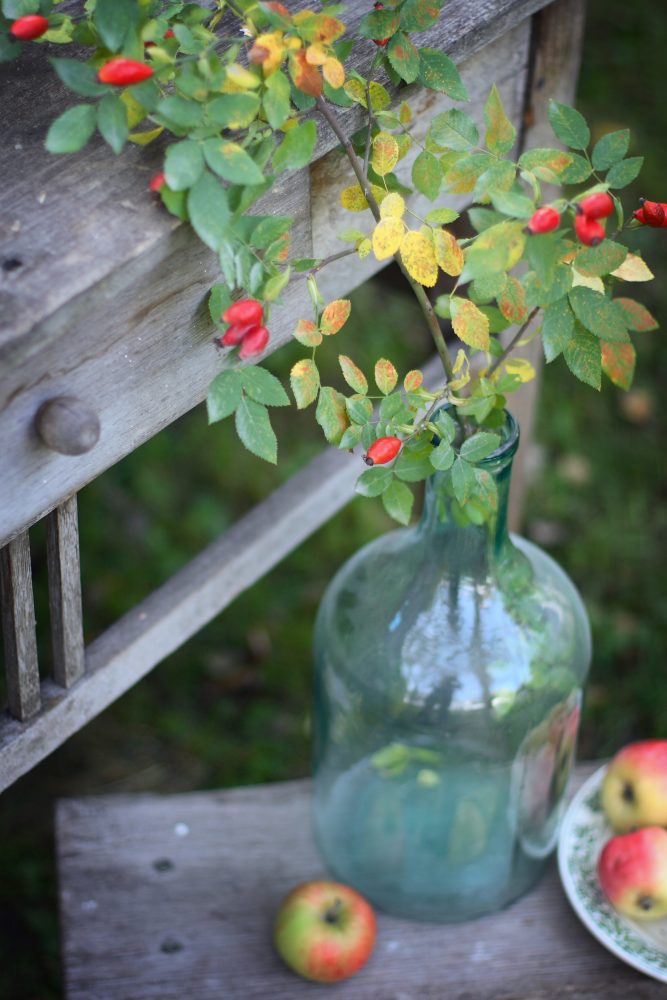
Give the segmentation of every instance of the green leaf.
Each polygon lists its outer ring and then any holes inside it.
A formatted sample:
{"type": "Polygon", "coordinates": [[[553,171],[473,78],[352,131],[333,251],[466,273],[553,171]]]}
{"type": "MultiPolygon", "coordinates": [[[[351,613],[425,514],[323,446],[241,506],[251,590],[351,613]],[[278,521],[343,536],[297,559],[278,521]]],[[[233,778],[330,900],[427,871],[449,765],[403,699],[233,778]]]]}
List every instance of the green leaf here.
{"type": "Polygon", "coordinates": [[[516,167],[510,160],[493,160],[489,167],[478,178],[474,188],[473,196],[475,200],[482,200],[488,195],[499,192],[508,192],[515,185],[516,167]]]}
{"type": "Polygon", "coordinates": [[[292,368],[290,374],[290,384],[299,410],[305,408],[317,399],[320,386],[320,377],[318,369],[315,363],[312,359],[305,358],[297,362],[292,368]]]}
{"type": "Polygon", "coordinates": [[[175,216],[185,221],[188,221],[187,204],[187,191],[177,191],[171,190],[167,185],[163,185],[159,192],[160,199],[168,211],[175,216]]]}
{"type": "Polygon", "coordinates": [[[262,100],[264,111],[271,127],[275,130],[282,126],[291,113],[290,100],[291,86],[287,77],[281,70],[277,70],[266,79],[265,85],[266,89],[262,100]]]}
{"type": "Polygon", "coordinates": [[[457,457],[452,467],[451,473],[453,490],[456,498],[460,504],[464,505],[466,501],[475,490],[476,482],[473,467],[466,461],[460,457],[457,457]]]}
{"type": "Polygon", "coordinates": [[[245,392],[254,400],[267,406],[290,406],[290,401],[279,379],[264,368],[254,365],[250,365],[240,370],[242,385],[245,392]]]}
{"type": "Polygon", "coordinates": [[[443,408],[437,412],[434,422],[442,439],[451,444],[454,440],[458,431],[457,425],[453,418],[443,408]]]}
{"type": "Polygon", "coordinates": [[[9,62],[16,58],[20,54],[22,46],[20,42],[12,41],[11,37],[8,34],[0,33],[0,63],[9,62]]]}
{"type": "Polygon", "coordinates": [[[360,425],[351,425],[343,434],[338,445],[341,450],[352,449],[360,443],[363,429],[360,425]]]}
{"type": "Polygon", "coordinates": [[[40,5],[39,0],[2,0],[2,11],[6,18],[13,20],[28,14],[38,13],[40,9],[40,5]]]}
{"type": "Polygon", "coordinates": [[[542,281],[535,272],[529,272],[523,280],[524,288],[526,295],[526,302],[529,308],[540,307],[546,307],[556,302],[569,292],[572,287],[572,270],[569,266],[560,264],[555,269],[549,280],[542,281]]]}
{"type": "Polygon", "coordinates": [[[404,483],[394,479],[389,486],[382,494],[382,499],[383,505],[388,515],[403,525],[407,525],[410,520],[414,500],[414,496],[411,490],[404,483]]]}
{"type": "Polygon", "coordinates": [[[489,456],[494,451],[498,448],[500,441],[499,435],[483,431],[479,431],[465,441],[464,441],[460,449],[460,457],[466,461],[474,464],[489,456]]]}
{"type": "Polygon", "coordinates": [[[386,55],[392,67],[406,83],[413,83],[419,74],[420,64],[419,52],[405,33],[399,30],[391,39],[386,49],[386,55]]]}
{"type": "Polygon", "coordinates": [[[433,224],[446,225],[454,221],[459,217],[459,213],[449,208],[437,208],[428,212],[425,217],[425,222],[433,224]]]}
{"type": "Polygon", "coordinates": [[[98,82],[94,67],[77,59],[63,58],[52,58],[50,61],[60,79],[69,89],[82,96],[89,97],[102,96],[109,92],[109,87],[98,82]]]}
{"type": "Polygon", "coordinates": [[[487,515],[493,515],[498,508],[498,491],[496,482],[494,478],[487,470],[475,468],[474,473],[476,485],[471,498],[475,503],[479,504],[487,515]]]}
{"type": "Polygon", "coordinates": [[[138,84],[136,84],[128,88],[128,92],[147,112],[152,112],[156,109],[161,97],[161,92],[157,82],[154,78],[149,78],[138,84]]]}
{"type": "Polygon", "coordinates": [[[230,292],[227,286],[221,282],[212,287],[210,293],[208,301],[209,312],[212,320],[218,328],[223,328],[225,325],[221,318],[223,313],[230,306],[232,301],[230,292]]]}
{"type": "Polygon", "coordinates": [[[173,125],[180,129],[192,129],[201,123],[203,111],[201,103],[176,95],[170,95],[160,100],[156,110],[160,118],[168,127],[173,125]]]}
{"type": "MultiPolygon", "coordinates": [[[[489,168],[493,162],[491,154],[481,153],[477,154],[463,155],[459,161],[452,166],[447,168],[443,165],[445,172],[445,179],[450,191],[456,194],[467,193],[473,191],[478,180],[489,168]]],[[[441,157],[441,164],[445,158],[441,157]]]]}
{"type": "Polygon", "coordinates": [[[433,449],[430,443],[419,442],[407,445],[403,447],[394,465],[394,472],[399,479],[409,482],[417,482],[427,478],[434,472],[430,459],[433,449]]]}
{"type": "Polygon", "coordinates": [[[438,159],[431,152],[423,151],[416,158],[412,167],[412,180],[416,189],[430,200],[433,201],[439,194],[443,179],[442,167],[438,159]]]}
{"type": "Polygon", "coordinates": [[[255,93],[236,93],[219,96],[213,99],[207,106],[208,117],[217,124],[224,128],[235,129],[242,129],[247,127],[256,119],[260,106],[260,99],[255,93]]]}
{"type": "Polygon", "coordinates": [[[263,184],[264,178],[261,170],[249,155],[240,145],[217,138],[210,138],[205,141],[203,145],[205,159],[209,167],[222,178],[234,184],[249,185],[247,186],[263,184]]]}
{"type": "Polygon", "coordinates": [[[282,237],[288,231],[294,220],[293,217],[273,216],[265,216],[257,225],[253,230],[248,240],[250,245],[259,249],[263,249],[282,237]]]}
{"type": "Polygon", "coordinates": [[[522,153],[518,162],[520,169],[530,171],[542,180],[551,181],[559,178],[565,170],[573,164],[573,155],[562,150],[553,148],[535,148],[522,153]]]}
{"type": "Polygon", "coordinates": [[[573,149],[585,150],[590,142],[590,131],[585,119],[577,110],[567,105],[551,100],[549,104],[548,115],[551,126],[555,134],[564,144],[573,149]]]}
{"type": "Polygon", "coordinates": [[[588,277],[599,277],[609,274],[622,264],[628,253],[627,247],[607,239],[595,247],[589,247],[579,253],[573,263],[578,273],[588,277]]]}
{"type": "Polygon", "coordinates": [[[625,157],[629,145],[630,133],[627,128],[609,133],[602,137],[595,145],[592,152],[592,163],[595,170],[600,171],[607,170],[625,157]]]}
{"type": "Polygon", "coordinates": [[[116,154],[121,152],[125,144],[129,132],[126,106],[117,94],[109,93],[104,96],[97,106],[97,126],[102,136],[116,154]]]}
{"type": "Polygon", "coordinates": [[[283,271],[271,276],[264,286],[263,296],[266,301],[271,302],[276,300],[287,285],[291,274],[291,270],[288,266],[283,271]]]}
{"type": "Polygon", "coordinates": [[[118,52],[121,48],[137,14],[137,4],[132,0],[96,0],[95,8],[93,14],[93,22],[106,48],[113,53],[118,52]]]}
{"type": "Polygon", "coordinates": [[[176,191],[185,190],[193,186],[204,172],[204,161],[201,148],[198,143],[188,139],[171,145],[167,149],[165,157],[165,174],[168,186],[176,191]]]}
{"type": "Polygon", "coordinates": [[[373,414],[373,407],[372,402],[365,396],[361,395],[357,395],[346,399],[346,409],[351,420],[355,423],[365,425],[371,418],[373,414]]]}
{"type": "Polygon", "coordinates": [[[430,453],[430,461],[433,467],[439,471],[445,471],[450,469],[456,457],[456,454],[450,443],[443,441],[430,453]]]}
{"type": "Polygon", "coordinates": [[[483,231],[469,248],[466,254],[465,273],[467,277],[477,279],[494,273],[508,271],[517,264],[522,254],[526,241],[523,224],[515,221],[504,221],[483,231]]]}
{"type": "Polygon", "coordinates": [[[377,10],[366,14],[362,19],[358,31],[361,36],[370,39],[380,39],[389,38],[393,36],[399,28],[400,24],[400,16],[396,11],[390,10],[377,10]]]}
{"type": "Polygon", "coordinates": [[[236,411],[235,422],[237,434],[244,445],[250,452],[273,464],[277,464],[277,439],[271,426],[269,414],[266,407],[244,395],[236,411]]]}
{"type": "Polygon", "coordinates": [[[437,145],[456,151],[466,151],[477,146],[479,142],[479,134],[476,124],[470,116],[458,109],[451,109],[446,112],[438,114],[433,118],[429,131],[430,136],[437,145]]]}
{"type": "Polygon", "coordinates": [[[578,154],[571,154],[572,158],[571,164],[562,171],[559,178],[560,182],[564,184],[576,184],[585,182],[591,176],[593,169],[588,160],[578,154]]]}
{"type": "Polygon", "coordinates": [[[45,143],[46,149],[51,153],[64,153],[75,152],[85,146],[95,130],[97,116],[96,114],[96,105],[86,104],[72,107],[59,116],[51,125],[48,131],[45,143]]]}
{"type": "Polygon", "coordinates": [[[403,398],[400,391],[391,394],[381,401],[379,409],[379,415],[382,421],[389,421],[396,417],[399,423],[403,418],[397,416],[403,413],[408,420],[409,414],[403,403],[403,398]]]}
{"type": "Polygon", "coordinates": [[[368,389],[368,383],[366,378],[363,373],[350,358],[344,355],[339,355],[339,362],[343,376],[347,384],[355,391],[363,395],[367,393],[368,389]]]}
{"type": "Polygon", "coordinates": [[[535,204],[531,199],[524,195],[509,191],[496,191],[491,193],[491,200],[493,205],[496,210],[508,216],[521,219],[527,219],[535,212],[535,204]]]}
{"type": "Polygon", "coordinates": [[[492,153],[502,155],[508,152],[514,144],[516,136],[516,130],[506,114],[498,91],[494,83],[485,104],[484,115],[487,129],[486,134],[486,145],[492,153]]]}
{"type": "Polygon", "coordinates": [[[240,370],[227,370],[220,373],[213,381],[208,389],[207,404],[208,420],[209,424],[216,422],[227,417],[236,410],[242,399],[242,382],[240,370]]]}
{"type": "Polygon", "coordinates": [[[641,171],[644,161],[644,157],[634,157],[622,161],[614,165],[607,173],[606,181],[611,188],[618,189],[624,188],[634,181],[641,171]]]}
{"type": "Polygon", "coordinates": [[[382,466],[375,466],[368,469],[361,474],[358,479],[355,488],[356,492],[367,497],[375,497],[380,495],[388,489],[394,478],[392,470],[382,466]]]}
{"type": "Polygon", "coordinates": [[[219,251],[224,241],[229,235],[229,225],[230,213],[224,188],[209,172],[205,172],[193,186],[188,193],[187,202],[188,213],[192,225],[200,239],[213,250],[219,251]]]}
{"type": "Polygon", "coordinates": [[[329,443],[335,445],[339,444],[343,435],[349,426],[349,421],[344,396],[332,387],[321,387],[315,416],[317,422],[322,429],[326,439],[329,443]]]}
{"type": "Polygon", "coordinates": [[[287,170],[298,169],[305,166],[310,162],[317,139],[317,129],[314,121],[308,121],[288,131],[273,157],[273,169],[277,173],[287,170]]]}
{"type": "MultiPolygon", "coordinates": [[[[461,79],[458,69],[450,58],[443,52],[429,48],[420,48],[419,53],[419,82],[423,85],[432,90],[445,93],[454,101],[467,101],[469,97],[468,91],[461,79]]],[[[411,0],[407,0],[403,7],[403,12],[411,0]]]]}
{"type": "Polygon", "coordinates": [[[444,0],[405,0],[400,9],[400,20],[402,29],[407,32],[424,32],[437,22],[444,0]]]}
{"type": "Polygon", "coordinates": [[[573,336],[574,330],[574,316],[568,302],[567,297],[563,297],[545,309],[542,328],[542,340],[545,357],[547,362],[551,362],[562,353],[573,336]]]}
{"type": "Polygon", "coordinates": [[[578,324],[575,329],[575,334],[564,348],[563,355],[570,370],[578,379],[598,390],[601,388],[601,347],[600,340],[578,324]]]}
{"type": "Polygon", "coordinates": [[[578,286],[572,289],[569,294],[569,300],[575,315],[584,328],[599,338],[614,342],[627,342],[629,338],[621,309],[603,294],[586,287],[578,286]]]}

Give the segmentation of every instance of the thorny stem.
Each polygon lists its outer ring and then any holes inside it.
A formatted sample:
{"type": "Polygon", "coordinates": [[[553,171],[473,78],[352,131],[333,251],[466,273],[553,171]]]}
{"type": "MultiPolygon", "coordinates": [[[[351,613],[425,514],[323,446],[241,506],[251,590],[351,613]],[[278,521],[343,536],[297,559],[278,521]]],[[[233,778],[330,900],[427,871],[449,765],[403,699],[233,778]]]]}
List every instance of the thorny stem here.
{"type": "MultiPolygon", "coordinates": [[[[448,381],[453,378],[453,366],[438,319],[423,287],[411,277],[397,252],[394,257],[413,292],[419,304],[443,365],[448,381]]],[[[336,116],[320,95],[316,100],[317,109],[327,121],[345,151],[375,220],[379,222],[381,218],[379,206],[371,191],[368,179],[350,141],[344,133],[336,116]]]]}
{"type": "Polygon", "coordinates": [[[320,260],[313,267],[306,271],[298,272],[293,275],[293,279],[306,278],[317,273],[328,265],[338,260],[346,257],[357,252],[356,248],[352,247],[338,252],[320,260]]]}

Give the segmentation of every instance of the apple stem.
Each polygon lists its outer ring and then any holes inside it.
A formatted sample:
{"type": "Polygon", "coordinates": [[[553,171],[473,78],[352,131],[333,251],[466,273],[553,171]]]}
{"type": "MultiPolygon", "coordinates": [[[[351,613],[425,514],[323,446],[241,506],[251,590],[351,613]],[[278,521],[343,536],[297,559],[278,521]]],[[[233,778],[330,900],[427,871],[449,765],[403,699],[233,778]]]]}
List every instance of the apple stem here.
{"type": "Polygon", "coordinates": [[[634,789],[631,783],[627,782],[624,785],[622,792],[622,797],[626,802],[631,803],[635,803],[635,794],[634,789]]]}
{"type": "Polygon", "coordinates": [[[653,901],[651,897],[645,896],[640,896],[637,901],[638,905],[641,909],[645,911],[649,911],[653,906],[653,901]]]}
{"type": "Polygon", "coordinates": [[[343,904],[341,898],[336,898],[331,905],[326,911],[323,918],[325,922],[332,924],[337,924],[343,904]]]}

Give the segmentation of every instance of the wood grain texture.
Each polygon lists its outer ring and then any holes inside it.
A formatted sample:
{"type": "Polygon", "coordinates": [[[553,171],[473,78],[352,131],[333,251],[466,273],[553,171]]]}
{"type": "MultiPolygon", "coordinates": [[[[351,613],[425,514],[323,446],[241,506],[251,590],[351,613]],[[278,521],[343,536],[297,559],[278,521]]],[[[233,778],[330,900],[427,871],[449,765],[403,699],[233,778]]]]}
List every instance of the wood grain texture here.
{"type": "MultiPolygon", "coordinates": [[[[68,1000],[259,1000],[292,1000],[338,996],[353,1000],[652,1000],[664,996],[664,987],[623,964],[596,942],[570,909],[553,866],[535,889],[504,911],[466,924],[440,925],[405,922],[379,913],[377,947],[367,966],[353,978],[336,987],[313,984],[297,978],[283,966],[271,947],[271,921],[284,894],[300,881],[326,875],[312,839],[310,816],[311,785],[304,781],[230,790],[165,796],[108,796],[59,802],[56,823],[66,993],[68,1000]]],[[[575,787],[593,770],[593,764],[577,768],[575,787]]]]}
{"type": "Polygon", "coordinates": [[[53,666],[53,680],[60,686],[69,688],[83,675],[85,666],[83,630],[77,506],[77,499],[75,494],[47,516],[47,559],[53,666]]]}
{"type": "MultiPolygon", "coordinates": [[[[49,120],[76,100],[49,74],[42,46],[34,46],[17,62],[0,67],[0,91],[8,135],[0,159],[5,183],[0,201],[0,260],[22,263],[0,272],[0,308],[4,317],[0,337],[0,437],[6,447],[5,474],[0,490],[0,545],[204,398],[209,383],[223,365],[211,342],[213,330],[206,312],[206,293],[219,274],[214,255],[200,245],[188,229],[169,217],[147,191],[148,180],[158,165],[162,147],[130,151],[118,159],[97,139],[75,157],[51,157],[41,147],[49,120]],[[94,400],[102,425],[101,439],[90,454],[74,458],[48,453],[34,432],[34,417],[42,402],[58,394],[79,396],[84,401],[94,400]]],[[[545,0],[451,0],[440,24],[420,37],[420,43],[434,45],[464,61],[545,5],[545,0]]],[[[311,255],[310,201],[305,170],[299,175],[281,175],[277,187],[256,206],[257,213],[279,211],[296,216],[293,253],[311,255]]],[[[286,306],[271,313],[272,350],[284,343],[306,298],[302,282],[285,296],[286,306]]],[[[321,126],[316,157],[332,149],[336,139],[321,126]]],[[[345,127],[351,131],[362,122],[359,110],[342,111],[345,127]]],[[[375,47],[361,44],[357,58],[359,69],[366,69],[375,47]]],[[[359,0],[348,11],[352,28],[366,12],[367,5],[359,0]]]]}
{"type": "Polygon", "coordinates": [[[41,702],[35,626],[35,618],[29,536],[24,532],[0,550],[0,597],[5,660],[5,668],[8,708],[12,716],[19,720],[26,720],[39,711],[41,702]]]}

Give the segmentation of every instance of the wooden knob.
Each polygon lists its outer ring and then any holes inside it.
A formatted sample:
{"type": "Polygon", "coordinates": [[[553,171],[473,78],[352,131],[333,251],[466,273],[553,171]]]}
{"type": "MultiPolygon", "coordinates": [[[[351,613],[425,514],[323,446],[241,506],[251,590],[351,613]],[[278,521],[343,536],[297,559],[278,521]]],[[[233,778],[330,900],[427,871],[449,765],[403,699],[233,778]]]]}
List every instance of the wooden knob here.
{"type": "Polygon", "coordinates": [[[51,449],[65,455],[79,455],[90,451],[98,441],[100,434],[100,423],[96,413],[85,403],[76,397],[62,396],[47,400],[37,412],[35,419],[36,430],[43,443],[51,449]]]}

